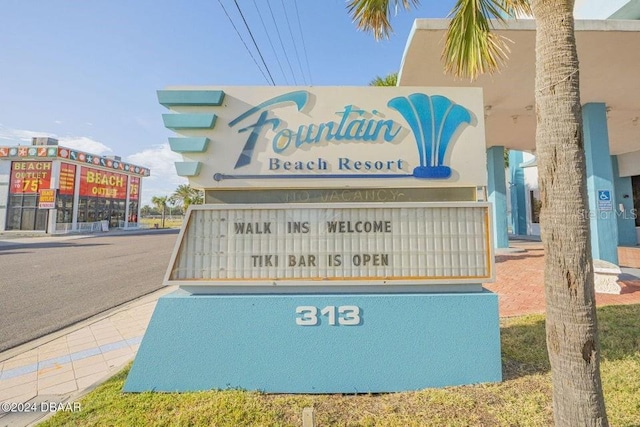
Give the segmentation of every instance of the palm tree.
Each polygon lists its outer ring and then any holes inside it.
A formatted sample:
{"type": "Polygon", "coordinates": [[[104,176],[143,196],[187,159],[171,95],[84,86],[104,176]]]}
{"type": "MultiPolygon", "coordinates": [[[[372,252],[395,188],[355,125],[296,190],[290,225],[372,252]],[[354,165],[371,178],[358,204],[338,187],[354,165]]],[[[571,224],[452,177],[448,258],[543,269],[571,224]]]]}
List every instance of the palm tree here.
{"type": "Polygon", "coordinates": [[[152,209],[149,205],[145,205],[141,208],[140,215],[143,217],[151,215],[152,209]]]}
{"type": "Polygon", "coordinates": [[[398,71],[393,73],[389,74],[385,77],[377,76],[371,82],[370,80],[369,86],[397,86],[398,71]]]}
{"type": "Polygon", "coordinates": [[[204,192],[201,190],[194,190],[194,194],[191,200],[191,203],[189,204],[203,204],[204,202],[204,192]]]}
{"type": "Polygon", "coordinates": [[[166,196],[153,196],[151,200],[151,201],[158,210],[161,211],[161,220],[162,228],[164,228],[165,224],[166,210],[168,202],[168,197],[166,196]]]}
{"type": "MultiPolygon", "coordinates": [[[[536,149],[542,207],[540,219],[545,259],[546,337],[552,376],[554,421],[558,426],[608,426],[600,375],[600,347],[598,339],[589,224],[587,216],[578,213],[588,211],[585,157],[583,149],[582,112],[580,100],[578,62],[574,31],[573,0],[457,0],[447,34],[443,56],[445,70],[459,77],[475,78],[480,74],[497,70],[508,52],[503,40],[491,32],[490,17],[503,21],[503,15],[514,17],[518,14],[532,15],[536,21],[536,62],[535,103],[537,118],[536,149]]],[[[358,28],[372,32],[377,39],[389,36],[391,27],[388,19],[392,5],[408,9],[418,4],[418,0],[348,0],[347,8],[358,28]]]]}
{"type": "Polygon", "coordinates": [[[201,191],[193,188],[189,184],[184,184],[178,186],[172,195],[170,196],[169,201],[177,205],[181,205],[183,208],[183,214],[191,204],[203,204],[203,196],[201,191]]]}

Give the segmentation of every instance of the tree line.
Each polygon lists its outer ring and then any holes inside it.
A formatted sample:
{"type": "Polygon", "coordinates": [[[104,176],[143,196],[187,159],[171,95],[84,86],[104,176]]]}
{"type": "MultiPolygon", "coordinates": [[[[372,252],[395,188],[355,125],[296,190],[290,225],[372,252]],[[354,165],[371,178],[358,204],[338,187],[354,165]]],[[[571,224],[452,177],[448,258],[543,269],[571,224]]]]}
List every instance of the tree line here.
{"type": "Polygon", "coordinates": [[[163,229],[165,225],[165,220],[167,213],[172,214],[172,209],[178,209],[179,214],[184,214],[190,205],[195,204],[202,204],[204,201],[204,191],[192,188],[189,184],[184,184],[178,186],[174,192],[168,196],[152,196],[151,201],[152,205],[146,205],[141,208],[141,217],[156,215],[160,215],[163,229]]]}

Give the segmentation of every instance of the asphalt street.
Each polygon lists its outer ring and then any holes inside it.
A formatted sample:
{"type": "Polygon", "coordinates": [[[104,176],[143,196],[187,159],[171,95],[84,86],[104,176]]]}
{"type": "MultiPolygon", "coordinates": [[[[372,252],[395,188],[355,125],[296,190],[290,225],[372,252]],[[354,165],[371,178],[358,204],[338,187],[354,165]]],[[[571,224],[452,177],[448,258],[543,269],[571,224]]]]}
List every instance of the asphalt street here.
{"type": "Polygon", "coordinates": [[[0,352],[40,337],[147,294],[160,288],[178,234],[178,230],[154,230],[143,233],[98,236],[72,240],[58,238],[38,239],[37,243],[0,242],[0,352]]]}

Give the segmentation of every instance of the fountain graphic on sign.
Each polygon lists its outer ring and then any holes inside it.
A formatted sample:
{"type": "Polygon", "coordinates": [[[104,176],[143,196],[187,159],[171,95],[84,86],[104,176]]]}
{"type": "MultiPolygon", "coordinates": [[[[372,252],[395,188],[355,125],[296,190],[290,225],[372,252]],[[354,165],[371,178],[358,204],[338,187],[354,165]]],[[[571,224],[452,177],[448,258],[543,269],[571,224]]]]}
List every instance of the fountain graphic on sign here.
{"type": "Polygon", "coordinates": [[[420,165],[414,168],[413,176],[417,178],[444,179],[449,178],[452,172],[450,167],[444,165],[444,159],[448,148],[455,133],[463,123],[471,124],[471,115],[468,109],[452,102],[451,100],[443,96],[437,95],[430,96],[420,93],[415,93],[406,97],[402,96],[391,99],[387,105],[400,113],[408,123],[414,135],[418,149],[420,165]]]}

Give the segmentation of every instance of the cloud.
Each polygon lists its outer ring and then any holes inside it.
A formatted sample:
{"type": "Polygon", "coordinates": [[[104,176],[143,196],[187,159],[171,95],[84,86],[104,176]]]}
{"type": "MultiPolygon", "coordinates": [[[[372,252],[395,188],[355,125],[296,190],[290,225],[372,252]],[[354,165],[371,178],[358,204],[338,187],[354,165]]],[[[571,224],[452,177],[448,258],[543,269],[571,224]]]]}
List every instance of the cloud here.
{"type": "Polygon", "coordinates": [[[48,137],[57,139],[60,145],[70,148],[94,154],[103,155],[112,152],[112,149],[98,141],[85,136],[60,136],[54,133],[48,132],[8,128],[4,126],[0,125],[0,144],[5,145],[31,145],[32,138],[37,137],[48,137]]]}
{"type": "Polygon", "coordinates": [[[149,168],[151,172],[151,176],[143,179],[141,193],[142,205],[151,204],[150,200],[154,196],[168,196],[172,194],[179,185],[188,183],[188,179],[178,176],[175,169],[174,162],[183,160],[181,155],[170,150],[169,144],[165,143],[144,150],[126,157],[126,161],[131,163],[149,168]]]}
{"type": "Polygon", "coordinates": [[[92,154],[96,154],[103,155],[112,152],[112,149],[100,142],[92,139],[88,137],[55,137],[59,140],[59,144],[63,146],[81,151],[84,151],[92,154]]]}
{"type": "Polygon", "coordinates": [[[7,145],[30,145],[33,137],[55,137],[53,133],[48,132],[34,131],[18,129],[13,129],[0,125],[0,143],[7,145]]]}

